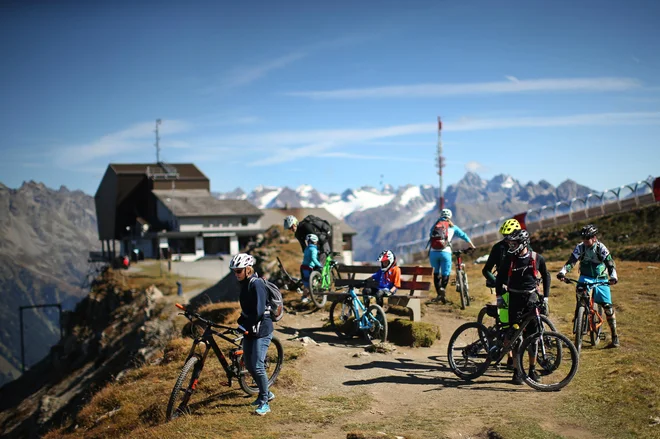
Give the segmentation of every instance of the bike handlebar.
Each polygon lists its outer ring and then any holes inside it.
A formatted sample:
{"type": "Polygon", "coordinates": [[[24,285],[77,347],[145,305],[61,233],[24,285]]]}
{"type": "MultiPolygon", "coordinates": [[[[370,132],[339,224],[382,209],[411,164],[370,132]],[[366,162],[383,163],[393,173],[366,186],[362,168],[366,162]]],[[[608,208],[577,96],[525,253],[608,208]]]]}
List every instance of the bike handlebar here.
{"type": "Polygon", "coordinates": [[[176,302],[175,306],[185,312],[179,314],[182,314],[191,321],[195,318],[196,319],[202,322],[202,323],[211,327],[222,329],[239,334],[245,334],[249,333],[243,329],[245,328],[237,328],[224,325],[221,325],[204,318],[200,314],[188,310],[182,305],[176,302]]]}
{"type": "Polygon", "coordinates": [[[580,286],[584,286],[586,287],[593,286],[606,285],[610,285],[612,284],[608,281],[586,282],[581,282],[575,279],[564,277],[561,280],[561,281],[568,284],[573,283],[580,286]]]}
{"type": "Polygon", "coordinates": [[[470,248],[464,250],[462,249],[454,250],[453,249],[452,254],[457,255],[464,254],[468,254],[472,253],[475,249],[470,247],[470,248]]]}

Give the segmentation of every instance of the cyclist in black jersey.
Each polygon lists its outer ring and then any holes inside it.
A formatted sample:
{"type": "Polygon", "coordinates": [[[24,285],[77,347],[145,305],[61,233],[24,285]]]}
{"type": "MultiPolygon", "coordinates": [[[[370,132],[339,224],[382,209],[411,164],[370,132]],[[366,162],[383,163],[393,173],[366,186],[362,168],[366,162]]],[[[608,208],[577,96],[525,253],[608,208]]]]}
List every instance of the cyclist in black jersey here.
{"type": "MultiPolygon", "coordinates": [[[[529,250],[530,236],[526,230],[516,230],[505,238],[508,247],[507,256],[497,269],[498,273],[496,279],[496,295],[501,296],[505,290],[509,292],[509,319],[511,324],[519,323],[522,315],[530,309],[530,305],[535,305],[539,299],[539,283],[543,285],[543,298],[546,314],[551,279],[543,257],[535,252],[529,250]]],[[[535,370],[536,356],[534,352],[529,352],[530,368],[528,374],[531,378],[538,376],[535,370]]],[[[532,322],[525,329],[526,334],[538,332],[537,322],[532,322]]],[[[514,371],[512,383],[517,384],[522,384],[522,380],[518,371],[514,371]]]]}

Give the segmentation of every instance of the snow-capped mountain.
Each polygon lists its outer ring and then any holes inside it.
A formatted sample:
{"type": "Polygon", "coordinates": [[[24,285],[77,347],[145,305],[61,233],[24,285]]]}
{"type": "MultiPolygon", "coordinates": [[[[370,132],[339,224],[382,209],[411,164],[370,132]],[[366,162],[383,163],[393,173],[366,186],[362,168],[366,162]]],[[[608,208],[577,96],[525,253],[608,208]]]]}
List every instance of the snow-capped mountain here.
{"type": "MultiPolygon", "coordinates": [[[[247,195],[240,188],[228,193],[216,194],[221,199],[237,198],[246,199],[259,208],[292,207],[322,207],[344,220],[358,231],[353,245],[357,261],[371,259],[385,248],[393,248],[396,244],[425,237],[438,212],[438,189],[430,185],[406,185],[396,189],[388,185],[380,190],[367,186],[356,189],[346,189],[342,194],[326,194],[316,191],[311,185],[303,185],[295,189],[259,186],[247,195]]],[[[510,175],[498,175],[487,181],[474,173],[469,172],[458,182],[445,190],[445,205],[454,211],[454,218],[457,224],[464,228],[477,223],[578,196],[582,196],[593,191],[568,179],[556,188],[544,180],[537,183],[529,182],[524,185],[510,175]]]]}

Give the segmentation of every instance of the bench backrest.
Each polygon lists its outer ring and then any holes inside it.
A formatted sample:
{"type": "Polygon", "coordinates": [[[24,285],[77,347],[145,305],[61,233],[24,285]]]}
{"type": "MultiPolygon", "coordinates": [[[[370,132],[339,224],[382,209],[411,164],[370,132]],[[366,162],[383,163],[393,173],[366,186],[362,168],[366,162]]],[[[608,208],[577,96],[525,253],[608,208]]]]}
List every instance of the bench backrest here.
{"type": "MultiPolygon", "coordinates": [[[[410,290],[411,297],[416,290],[423,291],[429,291],[432,282],[422,281],[417,281],[417,276],[433,276],[433,267],[409,266],[400,266],[402,276],[412,276],[411,280],[402,280],[400,290],[410,290]]],[[[374,274],[381,267],[366,265],[337,265],[339,273],[349,275],[348,279],[340,279],[335,282],[335,286],[350,286],[355,278],[355,274],[374,274]]]]}

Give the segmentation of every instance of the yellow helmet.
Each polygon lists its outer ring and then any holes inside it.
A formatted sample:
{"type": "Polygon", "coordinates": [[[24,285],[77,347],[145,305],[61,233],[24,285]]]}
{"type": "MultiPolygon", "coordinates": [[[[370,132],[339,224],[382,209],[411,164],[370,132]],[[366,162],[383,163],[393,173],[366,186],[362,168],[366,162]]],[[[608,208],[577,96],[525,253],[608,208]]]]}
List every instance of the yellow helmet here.
{"type": "Polygon", "coordinates": [[[522,229],[520,224],[518,220],[512,218],[505,221],[502,225],[499,230],[499,233],[505,236],[511,234],[513,231],[522,229]]]}

